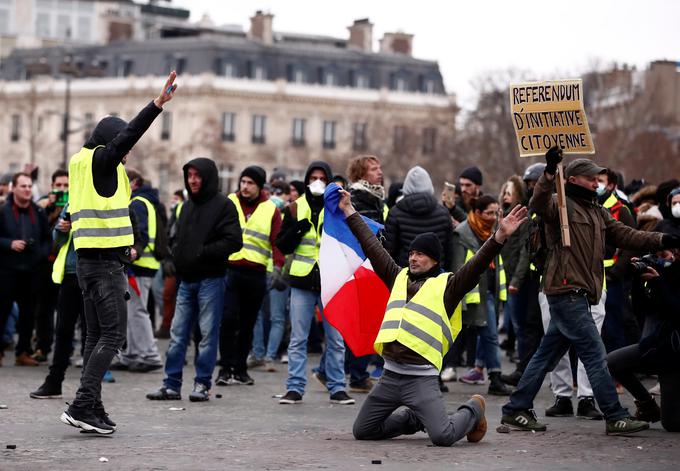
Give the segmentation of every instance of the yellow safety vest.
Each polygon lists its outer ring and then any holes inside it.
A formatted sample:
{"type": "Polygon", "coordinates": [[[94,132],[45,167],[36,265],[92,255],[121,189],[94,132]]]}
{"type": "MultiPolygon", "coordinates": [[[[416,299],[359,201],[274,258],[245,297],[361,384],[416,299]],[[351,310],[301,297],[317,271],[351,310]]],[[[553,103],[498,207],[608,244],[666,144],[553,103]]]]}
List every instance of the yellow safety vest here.
{"type": "Polygon", "coordinates": [[[386,222],[388,216],[389,210],[389,209],[386,204],[383,204],[383,222],[386,222]]]}
{"type": "MultiPolygon", "coordinates": [[[[609,210],[618,202],[618,200],[613,192],[604,203],[603,207],[609,210]]],[[[616,261],[616,257],[612,257],[612,258],[604,260],[604,264],[605,270],[615,265],[616,261]]]]}
{"type": "Polygon", "coordinates": [[[241,250],[229,256],[228,261],[246,260],[269,267],[272,258],[272,249],[270,240],[272,219],[276,209],[276,205],[270,201],[260,202],[255,210],[247,221],[246,220],[237,195],[233,193],[227,197],[235,204],[238,213],[239,221],[242,230],[243,246],[241,250]]]}
{"type": "Polygon", "coordinates": [[[133,265],[154,270],[158,270],[161,264],[159,260],[156,259],[154,254],[155,246],[155,241],[157,233],[157,225],[156,210],[154,206],[147,198],[141,196],[137,196],[131,199],[133,201],[137,200],[143,202],[146,207],[148,219],[147,223],[148,231],[148,244],[144,247],[143,251],[133,263],[133,265]]]}
{"type": "MultiPolygon", "coordinates": [[[[500,301],[507,301],[507,287],[506,274],[504,269],[502,256],[499,253],[498,258],[498,263],[496,267],[496,275],[500,288],[498,295],[500,301]]],[[[472,304],[480,304],[481,300],[479,284],[465,295],[464,301],[465,305],[472,304]]],[[[467,249],[465,263],[466,263],[474,257],[475,253],[471,249],[467,249]]]]}
{"type": "Polygon", "coordinates": [[[175,206],[175,218],[178,219],[180,215],[182,207],[184,203],[185,202],[181,201],[175,206]]]}
{"type": "Polygon", "coordinates": [[[53,283],[57,284],[61,284],[64,277],[66,260],[69,248],[71,244],[72,240],[72,231],[69,231],[67,240],[64,245],[61,246],[59,250],[56,258],[53,265],[52,274],[52,279],[53,283]]]}
{"type": "Polygon", "coordinates": [[[124,247],[130,247],[134,242],[132,225],[129,215],[130,188],[128,178],[122,164],[117,165],[117,190],[111,197],[103,197],[98,194],[94,185],[92,171],[92,162],[95,149],[82,148],[78,153],[72,156],[69,165],[70,184],[69,205],[71,214],[73,241],[76,250],[83,248],[96,248],[100,249],[124,247]]]}
{"type": "MultiPolygon", "coordinates": [[[[321,227],[323,223],[324,214],[324,210],[322,210],[316,227],[312,224],[309,230],[302,238],[300,243],[294,252],[293,259],[290,270],[290,275],[298,277],[303,277],[308,275],[318,261],[319,250],[321,235],[321,227]]],[[[306,200],[306,196],[302,196],[296,200],[297,206],[297,221],[309,220],[311,224],[311,208],[306,200]]]]}
{"type": "Polygon", "coordinates": [[[377,353],[382,354],[384,344],[396,341],[417,353],[434,365],[440,371],[442,367],[443,357],[452,345],[461,329],[462,317],[461,303],[457,306],[451,319],[447,315],[444,303],[444,294],[450,273],[443,273],[436,277],[427,279],[415,295],[407,302],[407,291],[408,269],[404,268],[397,276],[388,302],[382,324],[374,344],[377,353]]]}

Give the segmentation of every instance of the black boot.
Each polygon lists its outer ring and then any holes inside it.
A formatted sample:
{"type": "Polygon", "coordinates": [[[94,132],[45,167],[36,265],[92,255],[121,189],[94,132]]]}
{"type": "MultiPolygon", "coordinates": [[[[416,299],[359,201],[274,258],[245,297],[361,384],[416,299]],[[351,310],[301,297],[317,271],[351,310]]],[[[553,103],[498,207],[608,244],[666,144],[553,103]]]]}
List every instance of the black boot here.
{"type": "Polygon", "coordinates": [[[512,392],[511,388],[505,385],[501,379],[501,372],[490,372],[489,375],[490,385],[489,383],[488,393],[489,395],[504,396],[509,396],[512,392]]]}
{"type": "Polygon", "coordinates": [[[547,409],[545,415],[549,417],[572,417],[574,414],[572,402],[570,397],[557,396],[554,405],[547,409]]]}
{"type": "Polygon", "coordinates": [[[601,420],[604,418],[602,413],[597,409],[594,398],[592,397],[584,397],[579,400],[577,408],[577,417],[592,420],[601,420]]]}
{"type": "Polygon", "coordinates": [[[503,374],[502,373],[500,378],[502,382],[511,386],[517,386],[521,378],[522,374],[522,372],[518,370],[516,370],[511,373],[507,375],[503,374]]]}
{"type": "Polygon", "coordinates": [[[635,400],[636,407],[636,411],[634,415],[635,419],[643,421],[652,423],[657,422],[661,419],[661,412],[659,407],[656,403],[654,398],[652,398],[647,401],[639,401],[635,400]]]}

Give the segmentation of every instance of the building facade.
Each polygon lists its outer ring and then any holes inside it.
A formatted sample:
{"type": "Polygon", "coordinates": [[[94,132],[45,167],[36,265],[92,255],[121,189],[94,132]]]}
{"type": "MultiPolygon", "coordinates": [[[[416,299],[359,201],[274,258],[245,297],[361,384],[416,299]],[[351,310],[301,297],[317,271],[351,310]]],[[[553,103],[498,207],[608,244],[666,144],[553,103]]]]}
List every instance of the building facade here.
{"type": "Polygon", "coordinates": [[[224,191],[234,191],[238,174],[247,165],[258,164],[270,171],[276,168],[285,170],[289,178],[300,177],[311,160],[328,160],[336,172],[344,173],[348,158],[361,153],[372,153],[382,157],[387,176],[397,180],[415,163],[425,164],[445,160],[453,138],[457,111],[454,97],[446,94],[437,63],[411,57],[412,36],[402,33],[386,34],[380,42],[380,51],[372,51],[372,23],[360,19],[351,26],[348,39],[280,33],[272,30],[272,16],[258,11],[253,17],[248,32],[234,28],[218,30],[201,25],[182,29],[169,28],[157,39],[82,46],[71,45],[33,49],[16,49],[3,62],[0,98],[6,110],[0,116],[0,159],[4,168],[16,171],[29,161],[42,167],[44,178],[63,165],[65,105],[68,97],[67,155],[77,151],[99,118],[111,113],[130,120],[155,94],[169,70],[178,70],[178,94],[133,151],[129,161],[167,195],[182,186],[181,166],[192,157],[208,156],[218,161],[224,191]]]}

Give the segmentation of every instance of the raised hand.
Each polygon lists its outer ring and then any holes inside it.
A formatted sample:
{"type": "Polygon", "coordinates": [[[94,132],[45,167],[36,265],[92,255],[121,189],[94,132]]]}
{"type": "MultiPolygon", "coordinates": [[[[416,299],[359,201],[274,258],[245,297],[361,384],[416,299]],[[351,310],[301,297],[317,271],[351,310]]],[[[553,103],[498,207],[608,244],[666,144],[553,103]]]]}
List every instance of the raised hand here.
{"type": "Polygon", "coordinates": [[[162,109],[163,105],[167,102],[171,100],[177,88],[177,84],[174,84],[177,75],[176,71],[173,70],[169,75],[161,92],[158,97],[154,101],[154,103],[157,107],[162,109]]]}
{"type": "Polygon", "coordinates": [[[342,210],[346,217],[348,217],[355,213],[356,211],[351,202],[350,193],[343,189],[339,189],[340,194],[342,195],[340,200],[337,206],[342,210]]]}
{"type": "Polygon", "coordinates": [[[557,146],[553,146],[547,151],[545,155],[546,163],[545,173],[551,175],[555,175],[557,168],[558,164],[562,161],[563,157],[563,152],[561,148],[557,146]]]}
{"type": "Polygon", "coordinates": [[[520,227],[527,219],[527,215],[528,211],[526,207],[520,205],[516,205],[505,218],[501,219],[500,220],[499,226],[494,237],[497,242],[502,243],[520,227]]]}

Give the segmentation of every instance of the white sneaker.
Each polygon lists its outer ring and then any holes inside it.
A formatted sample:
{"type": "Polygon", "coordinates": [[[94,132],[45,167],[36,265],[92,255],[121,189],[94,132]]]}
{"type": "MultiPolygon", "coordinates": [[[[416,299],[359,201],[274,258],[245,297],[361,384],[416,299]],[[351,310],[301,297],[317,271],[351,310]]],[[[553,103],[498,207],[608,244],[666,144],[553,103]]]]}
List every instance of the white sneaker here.
{"type": "Polygon", "coordinates": [[[648,390],[649,393],[654,396],[661,396],[660,389],[660,385],[658,382],[656,385],[648,390]]]}
{"type": "Polygon", "coordinates": [[[83,368],[83,365],[84,361],[82,357],[79,357],[75,362],[74,366],[77,368],[83,368]]]}
{"type": "Polygon", "coordinates": [[[287,364],[288,362],[288,355],[286,354],[282,354],[280,361],[283,364],[287,364]]]}
{"type": "Polygon", "coordinates": [[[449,382],[456,381],[457,379],[457,373],[454,367],[446,367],[441,373],[441,378],[443,382],[449,382]]]}

